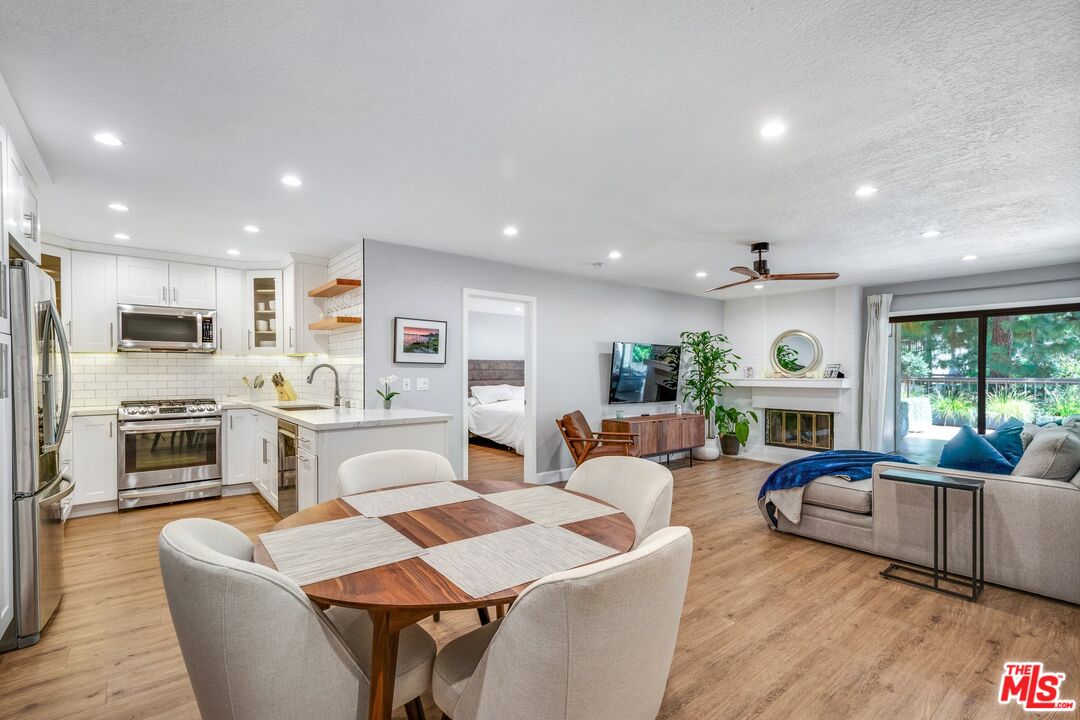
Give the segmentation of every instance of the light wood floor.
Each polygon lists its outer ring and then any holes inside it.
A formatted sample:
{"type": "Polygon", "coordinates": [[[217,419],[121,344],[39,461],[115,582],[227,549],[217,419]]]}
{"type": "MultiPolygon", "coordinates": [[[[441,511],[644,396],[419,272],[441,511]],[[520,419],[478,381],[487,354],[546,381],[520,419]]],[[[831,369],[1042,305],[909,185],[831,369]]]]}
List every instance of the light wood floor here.
{"type": "Polygon", "coordinates": [[[468,447],[469,457],[469,480],[509,480],[521,482],[524,476],[523,457],[509,449],[474,443],[470,443],[468,447]]]}
{"type": "MultiPolygon", "coordinates": [[[[886,718],[890,720],[1025,717],[1015,706],[1003,708],[994,701],[1002,664],[1008,660],[1042,660],[1050,670],[1066,672],[1065,697],[1080,698],[1080,607],[990,586],[977,605],[880,579],[882,558],[766,530],[753,500],[770,466],[749,461],[725,459],[677,469],[673,523],[690,525],[695,535],[695,554],[680,635],[661,718],[694,720],[720,718],[886,718]]],[[[0,718],[43,719],[185,719],[199,717],[168,614],[157,565],[155,538],[161,526],[176,517],[203,516],[225,520],[252,536],[273,526],[277,516],[255,495],[72,520],[67,528],[67,594],[59,612],[38,646],[0,656],[0,718]]],[[[440,624],[424,623],[440,642],[477,625],[474,612],[445,613],[440,624]]],[[[429,718],[439,718],[429,696],[425,700],[429,718]]]]}

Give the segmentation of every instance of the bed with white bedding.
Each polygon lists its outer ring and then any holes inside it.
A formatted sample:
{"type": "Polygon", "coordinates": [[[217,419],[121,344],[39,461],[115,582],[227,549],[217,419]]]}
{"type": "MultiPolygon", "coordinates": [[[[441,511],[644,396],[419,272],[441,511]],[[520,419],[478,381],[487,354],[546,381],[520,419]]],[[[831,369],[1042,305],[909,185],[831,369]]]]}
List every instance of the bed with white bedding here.
{"type": "Polygon", "coordinates": [[[468,425],[470,433],[483,437],[513,449],[518,454],[524,454],[525,431],[524,398],[522,386],[517,388],[522,394],[509,399],[502,399],[484,403],[479,401],[475,396],[470,399],[468,411],[468,425]]]}

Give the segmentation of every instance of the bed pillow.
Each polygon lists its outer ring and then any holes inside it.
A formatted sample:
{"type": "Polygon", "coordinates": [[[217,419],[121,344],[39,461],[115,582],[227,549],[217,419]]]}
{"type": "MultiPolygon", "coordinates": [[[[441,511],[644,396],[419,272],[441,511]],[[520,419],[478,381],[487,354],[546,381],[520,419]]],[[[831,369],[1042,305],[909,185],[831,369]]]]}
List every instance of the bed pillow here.
{"type": "Polygon", "coordinates": [[[513,396],[508,385],[494,385],[490,386],[474,386],[471,388],[473,397],[477,399],[479,403],[486,404],[513,399],[513,396]]]}
{"type": "Polygon", "coordinates": [[[510,391],[511,395],[511,399],[518,400],[525,400],[525,388],[522,386],[517,386],[507,385],[510,391]]]}
{"type": "Polygon", "coordinates": [[[1069,481],[1080,472],[1080,434],[1063,427],[1048,427],[1041,430],[1034,436],[1014,470],[1013,475],[1054,480],[1069,481]]]}
{"type": "Polygon", "coordinates": [[[1012,466],[1016,465],[1024,452],[1024,445],[1022,441],[1021,434],[1025,426],[1021,420],[1013,417],[995,429],[987,433],[984,437],[1012,466]]]}
{"type": "Polygon", "coordinates": [[[998,450],[993,447],[986,439],[969,426],[963,426],[952,439],[947,442],[942,451],[938,465],[942,468],[980,472],[994,474],[1008,475],[1012,473],[1013,467],[998,450]]]}

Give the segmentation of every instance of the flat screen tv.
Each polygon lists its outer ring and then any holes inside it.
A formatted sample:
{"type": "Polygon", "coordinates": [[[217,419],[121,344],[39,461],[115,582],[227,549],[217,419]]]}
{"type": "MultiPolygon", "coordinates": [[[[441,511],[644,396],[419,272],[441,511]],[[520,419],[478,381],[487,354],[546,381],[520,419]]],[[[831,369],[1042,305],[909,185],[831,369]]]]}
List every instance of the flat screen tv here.
{"type": "Polygon", "coordinates": [[[609,393],[609,404],[629,403],[675,402],[677,398],[680,347],[675,345],[623,342],[614,342],[613,346],[609,393]]]}

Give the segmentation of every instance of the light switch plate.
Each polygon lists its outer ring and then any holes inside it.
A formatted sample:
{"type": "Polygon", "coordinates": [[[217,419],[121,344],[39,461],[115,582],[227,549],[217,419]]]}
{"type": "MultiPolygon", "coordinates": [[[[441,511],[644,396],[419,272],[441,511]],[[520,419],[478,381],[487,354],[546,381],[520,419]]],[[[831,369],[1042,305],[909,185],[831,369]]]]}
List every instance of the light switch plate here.
{"type": "Polygon", "coordinates": [[[411,391],[412,387],[411,378],[402,378],[402,391],[404,392],[411,391]]]}
{"type": "Polygon", "coordinates": [[[429,383],[428,378],[417,378],[417,391],[429,391],[429,383]]]}

